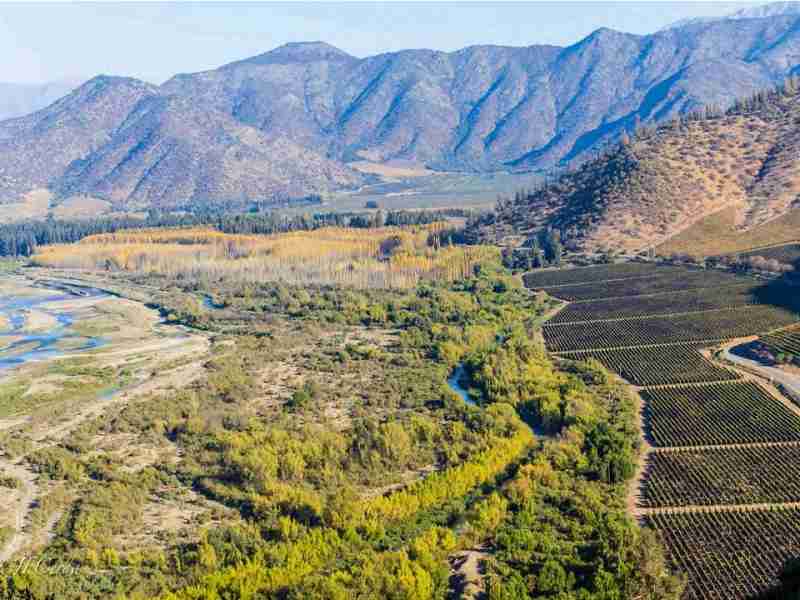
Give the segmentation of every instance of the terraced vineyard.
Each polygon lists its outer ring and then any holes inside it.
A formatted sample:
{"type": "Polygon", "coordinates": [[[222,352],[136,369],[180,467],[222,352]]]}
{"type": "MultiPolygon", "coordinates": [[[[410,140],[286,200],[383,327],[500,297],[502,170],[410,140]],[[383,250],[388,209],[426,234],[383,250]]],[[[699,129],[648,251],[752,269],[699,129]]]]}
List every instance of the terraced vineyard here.
{"type": "Polygon", "coordinates": [[[697,386],[658,388],[650,388],[642,391],[641,395],[646,404],[645,419],[646,431],[655,446],[666,447],[698,446],[753,443],[768,441],[800,441],[800,417],[766,392],[757,384],[750,382],[732,382],[697,386]]]}
{"type": "MultiPolygon", "coordinates": [[[[551,320],[550,324],[555,324],[608,319],[616,319],[693,312],[738,307],[763,302],[754,292],[760,285],[748,282],[731,285],[646,296],[625,297],[603,300],[593,300],[571,303],[551,320]]],[[[551,289],[551,293],[558,295],[557,289],[551,289]]]]}
{"type": "Polygon", "coordinates": [[[689,585],[684,600],[693,600],[754,598],[778,583],[778,575],[786,562],[800,555],[800,509],[775,509],[773,510],[691,512],[668,514],[653,514],[644,522],[660,532],[676,565],[689,576],[689,585]]]}
{"type": "Polygon", "coordinates": [[[532,287],[536,289],[543,289],[554,296],[569,301],[582,301],[609,298],[618,298],[642,295],[671,293],[689,290],[747,283],[754,283],[754,280],[716,271],[679,271],[671,270],[663,272],[656,270],[650,275],[640,275],[632,278],[556,286],[532,287]]]}
{"type": "Polygon", "coordinates": [[[722,340],[749,336],[787,326],[797,321],[797,315],[782,308],[761,305],[693,313],[611,321],[584,322],[566,325],[545,325],[543,332],[548,348],[557,352],[591,349],[622,348],[636,346],[722,340]]]}
{"type": "Polygon", "coordinates": [[[735,274],[637,265],[627,270],[619,266],[569,270],[560,280],[557,271],[525,278],[529,287],[541,287],[551,295],[570,301],[542,330],[548,349],[569,360],[595,359],[641,389],[646,468],[634,500],[636,515],[659,532],[674,566],[689,575],[685,600],[732,599],[743,600],[765,592],[776,584],[787,559],[800,557],[800,441],[800,411],[766,384],[702,356],[700,348],[736,338],[761,334],[765,342],[784,352],[800,353],[800,333],[797,289],[783,282],[762,282],[735,274]]]}
{"type": "Polygon", "coordinates": [[[654,270],[654,266],[649,263],[624,263],[569,269],[550,269],[537,271],[525,274],[524,279],[526,286],[530,288],[538,288],[548,286],[559,286],[577,283],[582,284],[612,280],[631,278],[679,271],[678,267],[661,266],[654,270]]]}
{"type": "Polygon", "coordinates": [[[789,443],[741,447],[666,451],[652,453],[648,462],[648,484],[644,491],[642,505],[650,508],[701,505],[783,503],[796,502],[800,495],[800,471],[796,468],[800,461],[800,444],[789,443]]]}
{"type": "Polygon", "coordinates": [[[732,370],[716,365],[702,356],[695,344],[682,344],[665,348],[661,346],[615,350],[604,350],[566,353],[559,355],[572,360],[585,360],[593,357],[610,370],[617,373],[632,384],[639,386],[697,383],[712,381],[738,380],[739,375],[732,370]]]}

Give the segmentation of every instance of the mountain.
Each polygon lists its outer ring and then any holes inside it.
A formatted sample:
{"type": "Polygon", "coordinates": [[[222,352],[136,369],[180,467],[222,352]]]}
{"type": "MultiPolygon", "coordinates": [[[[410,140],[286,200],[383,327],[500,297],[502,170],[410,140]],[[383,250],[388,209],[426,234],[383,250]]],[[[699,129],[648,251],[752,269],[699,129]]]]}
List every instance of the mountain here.
{"type": "Polygon", "coordinates": [[[66,82],[52,82],[40,84],[0,83],[0,121],[7,119],[25,115],[45,107],[67,94],[79,86],[81,82],[64,81],[66,82]]]}
{"type": "Polygon", "coordinates": [[[739,238],[744,248],[795,240],[800,219],[800,81],[793,77],[782,91],[763,92],[736,105],[725,114],[709,111],[705,117],[678,119],[657,129],[646,130],[540,189],[501,203],[496,214],[484,219],[473,233],[481,238],[499,242],[508,235],[526,239],[552,228],[559,231],[566,248],[584,252],[609,251],[638,252],[652,247],[668,253],[681,250],[706,255],[739,250],[735,245],[719,248],[731,238],[739,238]]]}
{"type": "Polygon", "coordinates": [[[704,24],[728,20],[735,20],[757,18],[766,18],[780,16],[800,16],[800,2],[776,2],[772,3],[741,9],[729,15],[720,17],[701,17],[682,19],[673,23],[662,29],[665,30],[693,25],[704,24]]]}
{"type": "Polygon", "coordinates": [[[23,118],[0,122],[0,202],[13,202],[30,189],[46,187],[62,197],[79,193],[110,201],[116,209],[214,204],[237,205],[249,200],[302,195],[362,186],[370,177],[348,165],[354,161],[425,166],[432,169],[483,172],[503,170],[542,171],[578,164],[596,154],[599,148],[642,123],[661,122],[711,103],[727,106],[733,99],[779,82],[798,69],[800,58],[800,19],[783,15],[768,18],[727,20],[700,26],[690,25],[642,37],[601,28],[571,47],[537,46],[522,47],[474,46],[454,52],[408,50],[359,59],[322,42],[295,43],[206,72],[177,75],[159,87],[128,79],[102,77],[91,80],[55,104],[23,118]]]}

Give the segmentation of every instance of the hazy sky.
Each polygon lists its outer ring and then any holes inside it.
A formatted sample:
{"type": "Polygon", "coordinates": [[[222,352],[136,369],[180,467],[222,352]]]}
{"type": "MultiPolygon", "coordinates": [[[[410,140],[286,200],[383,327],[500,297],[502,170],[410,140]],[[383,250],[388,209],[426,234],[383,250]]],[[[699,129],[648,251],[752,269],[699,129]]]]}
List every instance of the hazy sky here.
{"type": "Polygon", "coordinates": [[[214,68],[231,61],[261,53],[290,41],[324,40],[358,57],[406,48],[456,49],[473,44],[497,44],[518,45],[544,44],[570,45],[601,26],[644,35],[684,17],[723,15],[758,2],[561,2],[478,2],[362,3],[89,3],[0,3],[0,82],[29,82],[84,79],[99,73],[132,76],[159,83],[174,74],[214,68]]]}

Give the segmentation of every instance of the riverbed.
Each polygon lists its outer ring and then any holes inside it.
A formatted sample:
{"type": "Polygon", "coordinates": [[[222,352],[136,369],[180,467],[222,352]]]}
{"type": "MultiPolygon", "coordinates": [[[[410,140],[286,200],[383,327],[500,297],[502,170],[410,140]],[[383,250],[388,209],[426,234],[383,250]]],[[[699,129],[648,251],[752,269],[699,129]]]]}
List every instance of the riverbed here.
{"type": "Polygon", "coordinates": [[[82,334],[74,328],[89,305],[109,297],[105,292],[91,288],[72,288],[65,286],[54,288],[39,286],[23,277],[11,276],[0,281],[0,372],[34,362],[50,359],[68,354],[76,354],[102,346],[106,342],[102,337],[82,334]]]}

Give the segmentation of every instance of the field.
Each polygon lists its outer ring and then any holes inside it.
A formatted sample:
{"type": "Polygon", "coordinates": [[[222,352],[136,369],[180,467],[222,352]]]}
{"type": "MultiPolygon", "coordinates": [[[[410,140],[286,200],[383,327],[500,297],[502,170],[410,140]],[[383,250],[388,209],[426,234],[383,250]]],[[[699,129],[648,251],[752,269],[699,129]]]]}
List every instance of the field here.
{"type": "Polygon", "coordinates": [[[767,382],[722,363],[702,347],[756,334],[775,347],[796,348],[798,306],[796,288],[779,281],[764,282],[719,271],[645,269],[639,264],[629,269],[601,267],[537,273],[526,277],[527,284],[570,302],[542,328],[547,348],[560,357],[576,361],[594,359],[639,388],[645,455],[637,484],[630,490],[629,505],[634,515],[657,531],[663,541],[672,565],[689,576],[684,600],[749,599],[777,584],[786,560],[800,555],[800,513],[789,509],[800,504],[800,481],[795,467],[800,457],[800,411],[767,382]],[[577,275],[586,273],[583,283],[577,275]]]}
{"type": "Polygon", "coordinates": [[[750,306],[734,309],[724,309],[694,313],[610,321],[584,322],[565,325],[547,325],[542,329],[548,346],[552,351],[559,352],[593,349],[620,348],[638,346],[722,340],[744,337],[770,331],[796,323],[799,319],[796,313],[771,306],[750,306]]]}
{"type": "Polygon", "coordinates": [[[650,515],[645,522],[661,533],[677,566],[689,576],[689,584],[684,600],[719,600],[753,598],[779,584],[778,576],[787,562],[800,554],[800,509],[773,509],[771,510],[695,512],[650,515]]]}
{"type": "Polygon", "coordinates": [[[665,451],[651,453],[648,463],[648,482],[644,489],[642,505],[649,508],[666,507],[779,503],[793,503],[800,497],[800,473],[796,468],[800,461],[800,445],[793,443],[781,444],[769,444],[729,448],[665,451]]]}
{"type": "Polygon", "coordinates": [[[713,363],[702,356],[695,344],[683,344],[666,347],[637,348],[616,350],[605,350],[564,353],[559,356],[573,360],[596,359],[606,367],[634,385],[643,386],[696,383],[738,379],[739,375],[731,370],[713,363]]]}
{"type": "Polygon", "coordinates": [[[800,441],[800,417],[766,392],[757,384],[750,382],[728,382],[684,387],[652,388],[640,392],[646,404],[646,430],[654,445],[664,447],[698,446],[765,442],[800,441]]]}
{"type": "Polygon", "coordinates": [[[791,354],[795,356],[800,356],[800,328],[792,328],[774,332],[761,337],[761,341],[777,353],[791,354]]]}
{"type": "MultiPolygon", "coordinates": [[[[760,284],[746,282],[742,283],[690,290],[681,292],[670,292],[654,295],[621,297],[608,300],[591,300],[571,303],[550,320],[551,324],[651,316],[731,308],[753,304],[764,303],[763,293],[755,293],[763,288],[760,284]]],[[[550,293],[558,296],[558,289],[551,289],[550,293]]]]}
{"type": "Polygon", "coordinates": [[[582,284],[612,280],[629,279],[644,276],[650,277],[656,274],[675,272],[681,270],[673,267],[665,266],[659,266],[656,271],[652,263],[620,263],[614,264],[566,269],[543,269],[524,274],[523,278],[527,287],[535,289],[550,286],[562,286],[572,284],[582,284]]]}
{"type": "Polygon", "coordinates": [[[654,294],[674,293],[692,289],[709,288],[752,282],[754,280],[722,272],[690,270],[661,272],[659,268],[651,274],[616,280],[598,281],[588,283],[541,287],[546,291],[557,298],[573,302],[609,298],[618,298],[654,294]]]}

